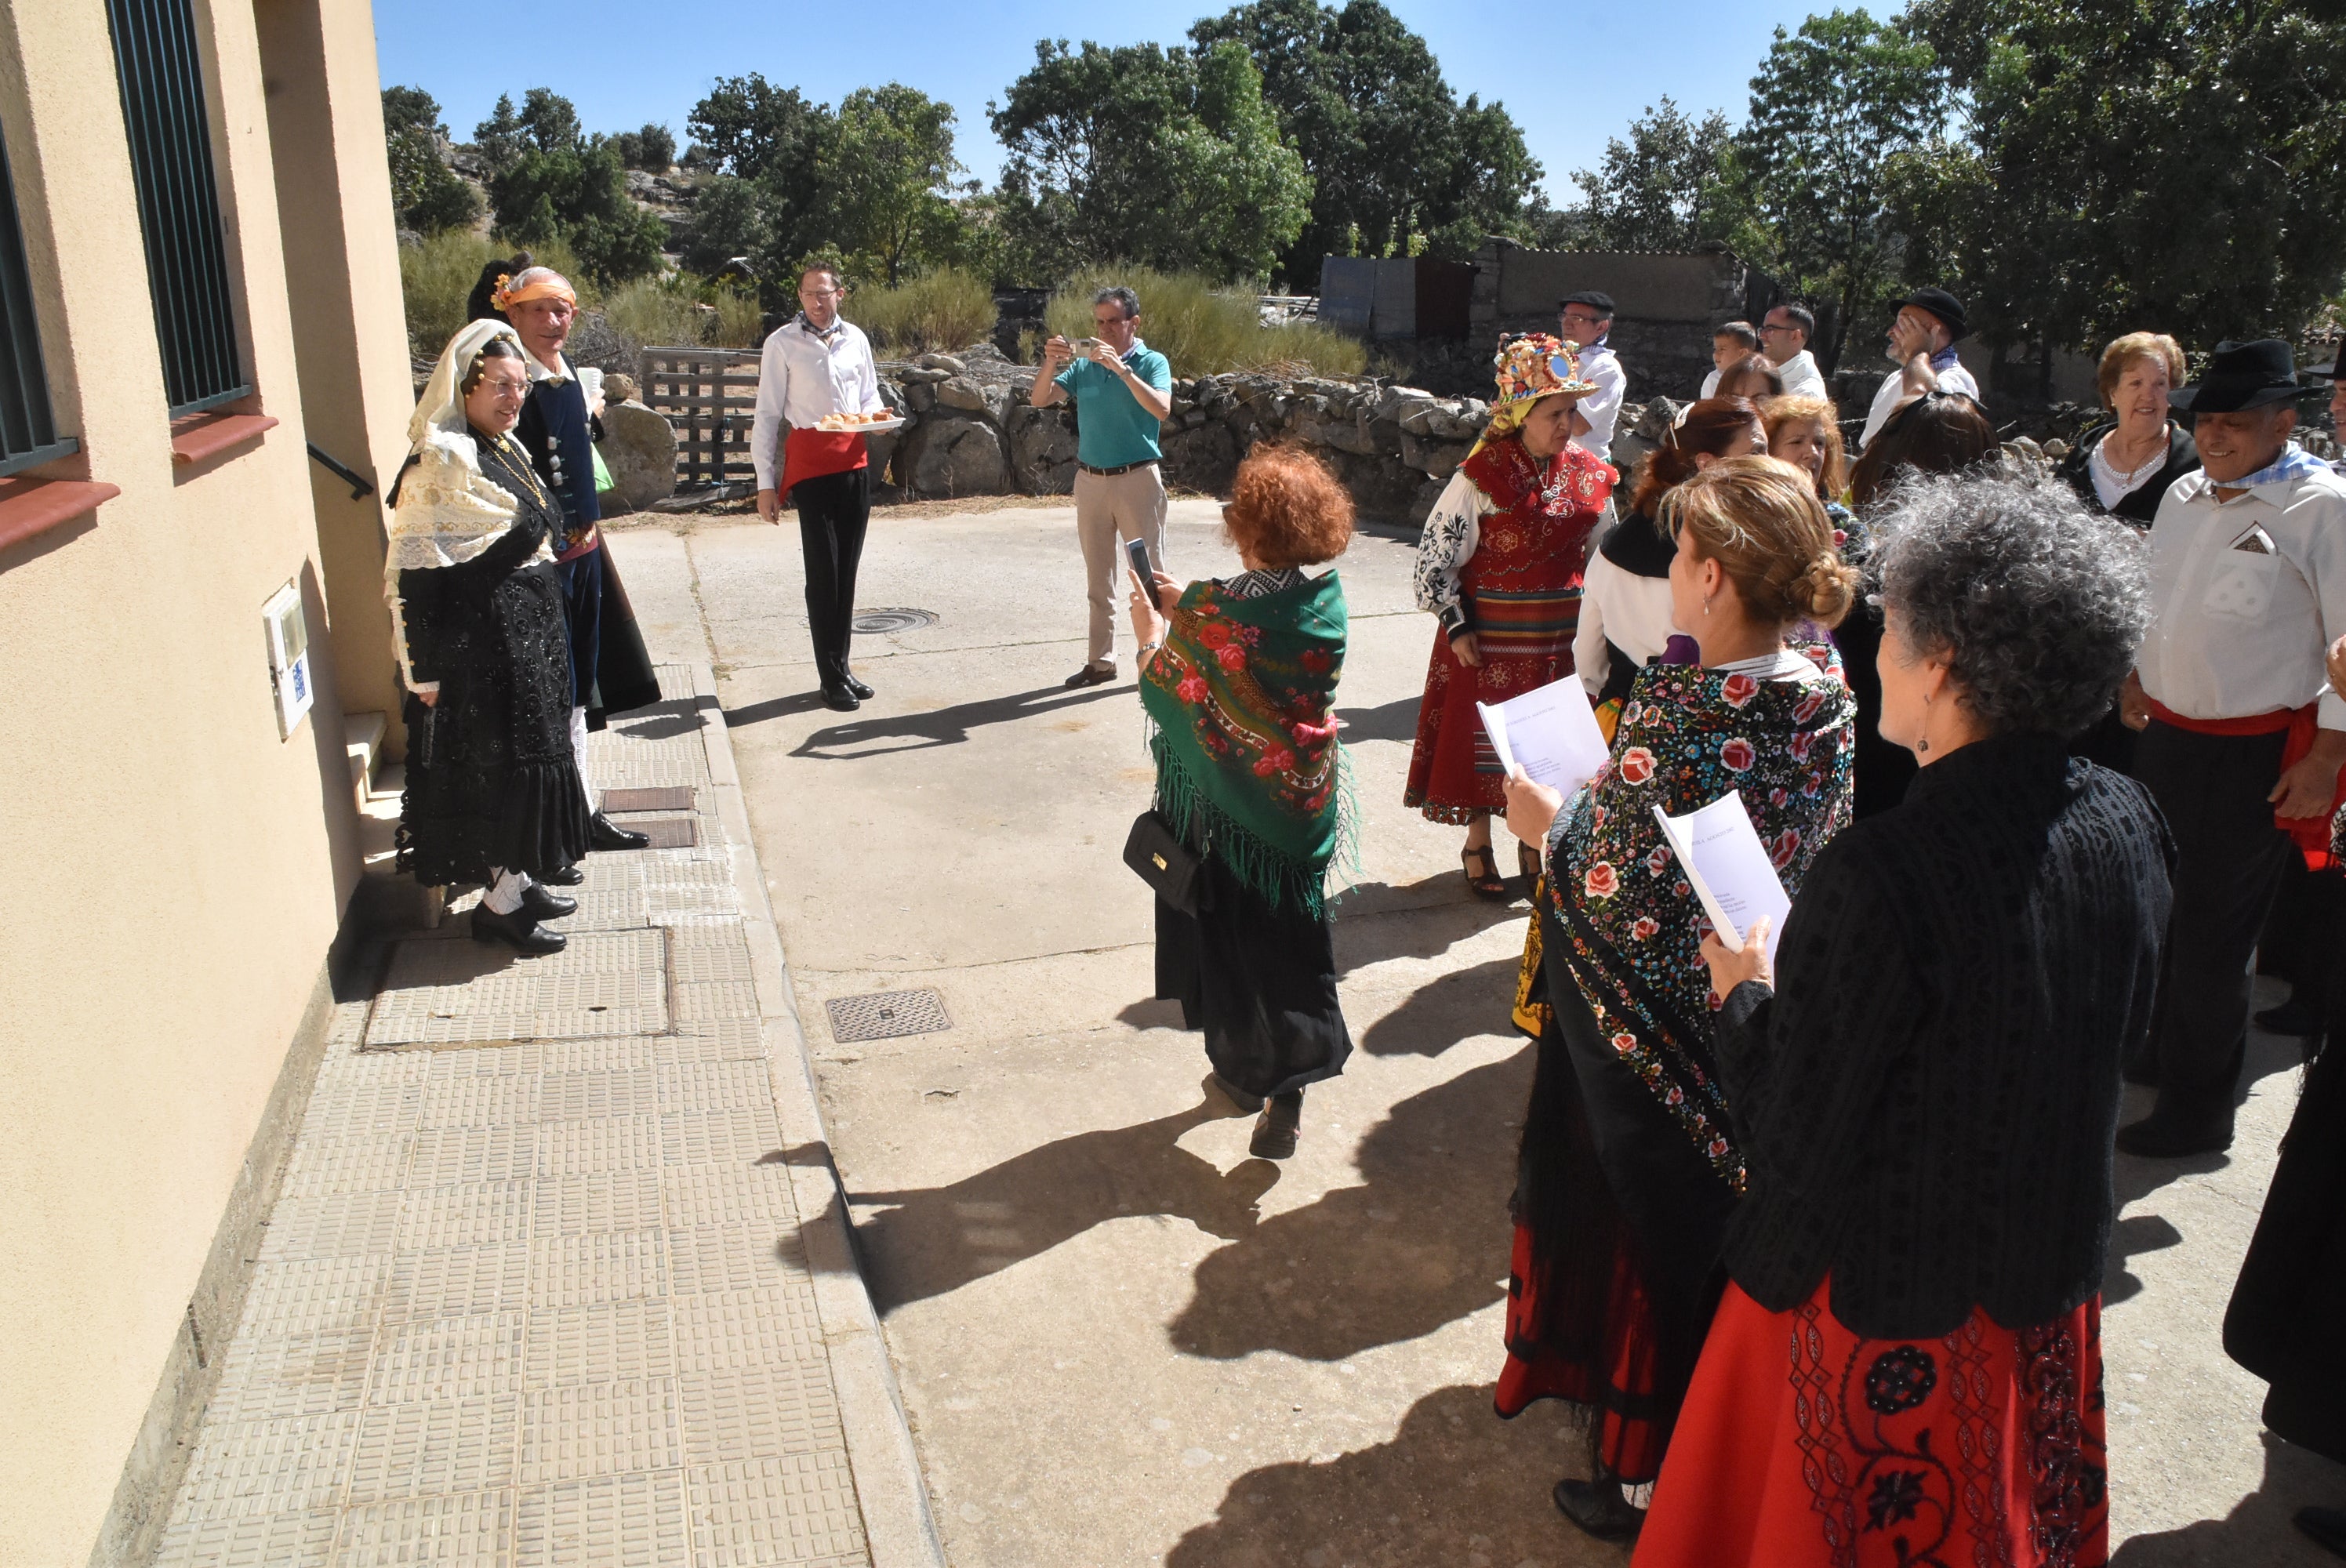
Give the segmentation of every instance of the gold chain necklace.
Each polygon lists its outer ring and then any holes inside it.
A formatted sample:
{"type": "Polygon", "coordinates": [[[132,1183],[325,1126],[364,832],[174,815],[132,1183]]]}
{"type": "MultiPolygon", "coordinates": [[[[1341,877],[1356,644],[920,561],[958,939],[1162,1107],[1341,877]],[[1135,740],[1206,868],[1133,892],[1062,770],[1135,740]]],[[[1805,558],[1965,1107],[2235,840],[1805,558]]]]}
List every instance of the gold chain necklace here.
{"type": "Polygon", "coordinates": [[[495,446],[525,480],[534,499],[544,508],[552,509],[552,502],[525,452],[517,451],[509,435],[500,433],[493,437],[495,446]]]}

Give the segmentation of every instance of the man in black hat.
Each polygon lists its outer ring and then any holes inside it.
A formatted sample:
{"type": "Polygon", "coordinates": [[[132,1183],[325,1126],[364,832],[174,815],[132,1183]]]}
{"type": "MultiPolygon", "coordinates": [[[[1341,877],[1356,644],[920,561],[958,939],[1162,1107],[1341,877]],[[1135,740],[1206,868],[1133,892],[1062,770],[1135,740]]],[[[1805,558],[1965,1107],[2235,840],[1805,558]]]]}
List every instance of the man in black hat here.
{"type": "Polygon", "coordinates": [[[1901,367],[1900,374],[1885,378],[1877,392],[1861,438],[1860,448],[1870,443],[1892,413],[1905,402],[1933,392],[1959,392],[1976,400],[1981,394],[1976,380],[1960,362],[1953,346],[1968,333],[1964,306],[1946,290],[1925,286],[1902,300],[1886,337],[1885,357],[1901,367]]]}
{"type": "Polygon", "coordinates": [[[1576,410],[1588,427],[1573,441],[1598,458],[1609,461],[1609,450],[1626,390],[1626,372],[1606,341],[1617,308],[1610,295],[1595,290],[1571,294],[1559,302],[1561,338],[1577,346],[1577,361],[1581,377],[1595,383],[1598,390],[1577,402],[1576,410]]]}
{"type": "Polygon", "coordinates": [[[2151,1115],[2118,1133],[2118,1146],[2140,1156],[2172,1157],[2228,1147],[2250,1005],[2249,958],[2295,843],[2276,819],[2328,820],[2346,752],[2346,701],[2326,687],[2325,649],[2346,631],[2346,479],[2291,441],[2300,386],[2289,344],[2268,340],[2218,345],[2199,382],[2170,392],[2170,403],[2191,417],[2203,467],[2175,481],[2161,501],[2151,533],[2151,622],[2123,697],[2126,722],[2142,730],[2134,769],[2163,810],[2175,840],[2174,899],[2149,1042],[2159,1095],[2151,1115]]]}

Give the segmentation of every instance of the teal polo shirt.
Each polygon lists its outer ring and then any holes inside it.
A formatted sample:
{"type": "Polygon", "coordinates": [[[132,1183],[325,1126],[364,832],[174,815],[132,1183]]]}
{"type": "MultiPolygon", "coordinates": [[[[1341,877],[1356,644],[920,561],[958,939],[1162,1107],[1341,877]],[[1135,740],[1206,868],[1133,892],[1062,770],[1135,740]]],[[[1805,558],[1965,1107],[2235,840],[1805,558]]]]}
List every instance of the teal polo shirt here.
{"type": "MultiPolygon", "coordinates": [[[[1112,468],[1159,461],[1159,421],[1146,412],[1120,378],[1102,365],[1079,357],[1054,379],[1075,401],[1077,412],[1079,463],[1092,468],[1112,468]]],[[[1137,378],[1158,392],[1170,391],[1171,376],[1168,359],[1138,340],[1122,359],[1137,378]]]]}

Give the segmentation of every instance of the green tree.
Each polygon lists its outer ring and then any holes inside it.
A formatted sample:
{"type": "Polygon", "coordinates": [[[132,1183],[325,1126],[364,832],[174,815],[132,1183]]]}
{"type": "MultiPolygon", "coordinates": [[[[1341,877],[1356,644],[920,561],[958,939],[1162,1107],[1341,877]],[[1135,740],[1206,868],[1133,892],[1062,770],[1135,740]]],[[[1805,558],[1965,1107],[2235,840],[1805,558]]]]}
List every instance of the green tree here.
{"type": "Polygon", "coordinates": [[[755,181],[721,174],[704,182],[694,194],[681,261],[686,270],[707,277],[716,274],[736,259],[754,257],[765,237],[767,224],[760,188],[755,181]]]}
{"type": "Polygon", "coordinates": [[[822,198],[817,223],[849,256],[855,273],[881,277],[892,288],[923,260],[930,246],[953,229],[957,216],[948,198],[954,178],[964,171],[955,157],[952,107],[899,83],[856,90],[841,102],[821,155],[818,183],[822,198]]]}
{"type": "Polygon", "coordinates": [[[720,77],[689,114],[687,127],[703,155],[704,167],[748,179],[811,169],[831,120],[827,109],[804,98],[798,89],[775,86],[755,72],[741,77],[720,77]]]}
{"type": "Polygon", "coordinates": [[[443,109],[429,93],[419,87],[396,86],[382,90],[382,104],[387,136],[413,131],[432,139],[447,140],[450,134],[442,120],[443,109]]]}
{"type": "Polygon", "coordinates": [[[488,118],[475,125],[472,145],[484,170],[493,178],[510,167],[528,147],[528,136],[509,95],[500,95],[488,118]]]}
{"type": "Polygon", "coordinates": [[[1194,23],[1189,36],[1200,47],[1229,40],[1244,46],[1263,76],[1263,94],[1314,182],[1307,223],[1280,254],[1281,270],[1293,285],[1316,288],[1321,257],[1328,254],[1402,255],[1416,251],[1455,259],[1470,253],[1487,233],[1522,234],[1543,173],[1504,107],[1471,97],[1460,106],[1424,41],[1377,0],[1351,0],[1340,9],[1311,0],[1260,0],[1194,23]]]}
{"type": "Polygon", "coordinates": [[[648,123],[638,130],[616,133],[608,139],[625,167],[662,174],[673,167],[676,159],[675,134],[663,125],[648,123]]]}
{"type": "Polygon", "coordinates": [[[1942,55],[1962,96],[1965,135],[1901,162],[1892,186],[1909,241],[1910,271],[1933,268],[1960,281],[1989,341],[2008,345],[2036,341],[2088,352],[2123,331],[2155,328],[2203,346],[2224,337],[2292,336],[2346,273],[2346,15],[2339,8],[2260,0],[1920,0],[1907,18],[1912,33],[1942,55]]]}
{"type": "Polygon", "coordinates": [[[1800,296],[1830,304],[1816,347],[1820,362],[1832,368],[1851,331],[1864,331],[1892,294],[1902,239],[1888,209],[1892,159],[1929,148],[1946,123],[1951,106],[1947,77],[1931,44],[1863,11],[1836,11],[1808,18],[1794,36],[1780,27],[1752,87],[1749,116],[1734,146],[1768,253],[1752,256],[1800,296]]]}
{"type": "Polygon", "coordinates": [[[541,152],[553,153],[575,150],[585,142],[576,109],[570,100],[543,87],[527,89],[517,122],[532,146],[541,152]]]}
{"type": "Polygon", "coordinates": [[[1733,134],[1724,113],[1715,109],[1698,120],[1686,115],[1668,95],[1631,124],[1627,140],[1609,138],[1600,168],[1575,170],[1571,178],[1584,193],[1585,242],[1587,248],[1630,251],[1685,251],[1705,240],[1724,240],[1743,211],[1733,154],[1733,134]]]}
{"type": "Polygon", "coordinates": [[[607,147],[574,147],[564,150],[524,150],[508,168],[494,176],[489,187],[499,234],[508,242],[532,246],[558,237],[567,241],[590,277],[606,285],[650,273],[658,268],[667,229],[656,216],[630,199],[617,154],[607,147]]]}
{"type": "Polygon", "coordinates": [[[479,199],[473,188],[449,167],[442,151],[448,136],[438,104],[421,88],[396,87],[382,90],[387,151],[395,215],[399,227],[424,234],[469,227],[479,215],[479,199]]]}
{"type": "Polygon", "coordinates": [[[1114,260],[1207,273],[1219,280],[1268,275],[1309,217],[1311,180],[1299,154],[1282,140],[1262,93],[1260,75],[1243,49],[1228,42],[1198,50],[1148,45],[1112,48],[1045,42],[1036,46],[1036,62],[988,112],[992,127],[1007,150],[999,209],[1012,266],[1029,280],[1062,277],[1081,266],[1114,260]]]}

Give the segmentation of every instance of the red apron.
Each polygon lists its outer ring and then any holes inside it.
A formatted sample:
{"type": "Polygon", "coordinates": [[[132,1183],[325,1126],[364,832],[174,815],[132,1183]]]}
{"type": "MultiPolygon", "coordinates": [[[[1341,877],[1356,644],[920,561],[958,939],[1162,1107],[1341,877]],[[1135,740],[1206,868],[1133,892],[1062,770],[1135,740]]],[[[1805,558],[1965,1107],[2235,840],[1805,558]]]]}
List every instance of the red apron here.
{"type": "Polygon", "coordinates": [[[783,448],[783,470],[778,492],[786,498],[793,485],[801,481],[866,467],[869,462],[866,438],[861,431],[831,431],[794,426],[789,430],[783,448]]]}

